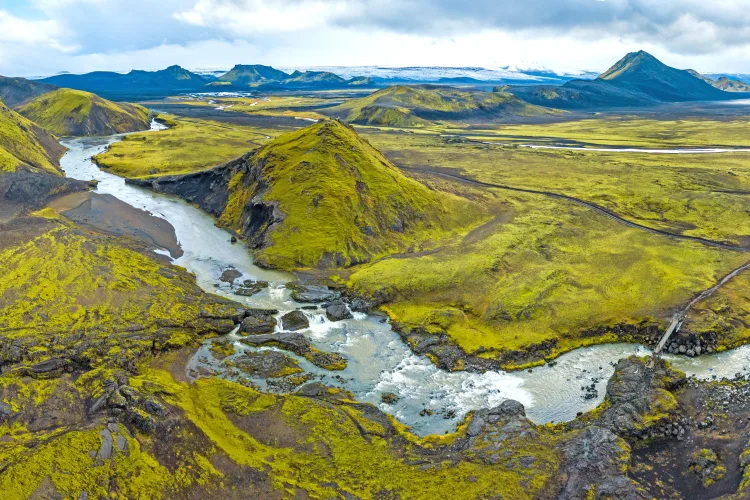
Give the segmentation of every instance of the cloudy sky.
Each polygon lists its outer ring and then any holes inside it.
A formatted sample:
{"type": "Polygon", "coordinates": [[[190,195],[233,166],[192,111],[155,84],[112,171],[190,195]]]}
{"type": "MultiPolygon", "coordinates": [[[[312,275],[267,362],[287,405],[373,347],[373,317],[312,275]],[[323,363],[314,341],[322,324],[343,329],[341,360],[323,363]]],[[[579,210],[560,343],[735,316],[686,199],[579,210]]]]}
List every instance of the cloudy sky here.
{"type": "Polygon", "coordinates": [[[707,72],[750,73],[750,0],[469,0],[0,0],[0,74],[26,76],[50,75],[61,71],[82,72],[99,70],[159,69],[175,63],[190,68],[227,68],[237,63],[259,63],[284,67],[307,66],[460,66],[546,68],[558,71],[602,71],[627,52],[644,48],[670,65],[707,72]]]}

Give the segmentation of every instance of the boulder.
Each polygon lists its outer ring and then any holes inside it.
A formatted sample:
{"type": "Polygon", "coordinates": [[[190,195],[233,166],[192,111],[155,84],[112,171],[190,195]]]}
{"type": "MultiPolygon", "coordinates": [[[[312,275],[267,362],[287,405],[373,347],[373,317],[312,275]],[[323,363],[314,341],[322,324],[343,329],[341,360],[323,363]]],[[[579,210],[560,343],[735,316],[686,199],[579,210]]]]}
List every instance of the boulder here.
{"type": "Polygon", "coordinates": [[[233,268],[229,268],[224,271],[223,272],[219,279],[223,282],[232,283],[238,278],[242,276],[242,273],[237,270],[233,268]]]}
{"type": "Polygon", "coordinates": [[[393,404],[400,400],[399,396],[393,393],[389,392],[384,392],[381,396],[381,401],[386,404],[393,404]]]}
{"type": "Polygon", "coordinates": [[[254,295],[258,293],[269,286],[268,282],[264,281],[259,281],[245,280],[240,287],[234,290],[234,294],[240,296],[250,296],[254,295]]]}
{"type": "Polygon", "coordinates": [[[334,322],[349,319],[353,317],[351,313],[345,304],[341,303],[342,304],[338,304],[330,305],[326,310],[326,315],[329,320],[334,322]]]}
{"type": "Polygon", "coordinates": [[[254,314],[246,317],[242,322],[240,326],[239,333],[253,335],[271,333],[274,331],[277,323],[276,319],[270,314],[254,314]]]}
{"type": "Polygon", "coordinates": [[[282,329],[289,331],[295,331],[304,329],[309,328],[309,322],[307,318],[304,313],[300,310],[296,310],[290,312],[283,315],[281,319],[282,323],[282,329]]]}
{"type": "Polygon", "coordinates": [[[313,285],[307,285],[287,284],[287,288],[292,289],[291,298],[297,302],[304,303],[316,303],[333,301],[340,298],[340,293],[325,286],[313,285]]]}

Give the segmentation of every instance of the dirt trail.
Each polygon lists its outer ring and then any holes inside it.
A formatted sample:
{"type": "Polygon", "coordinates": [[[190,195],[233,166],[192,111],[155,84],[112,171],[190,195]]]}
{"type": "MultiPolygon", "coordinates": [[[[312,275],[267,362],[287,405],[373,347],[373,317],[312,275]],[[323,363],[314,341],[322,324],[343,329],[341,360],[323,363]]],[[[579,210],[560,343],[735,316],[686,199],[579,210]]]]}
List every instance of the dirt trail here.
{"type": "Polygon", "coordinates": [[[489,183],[462,176],[424,168],[407,167],[398,165],[402,170],[426,173],[481,186],[518,192],[540,195],[571,202],[591,209],[609,218],[632,228],[675,239],[697,242],[706,245],[727,250],[738,251],[750,251],[750,246],[735,245],[730,243],[716,241],[694,236],[688,236],[650,227],[624,219],[611,211],[593,203],[567,195],[547,191],[522,188],[499,184],[489,183]]]}

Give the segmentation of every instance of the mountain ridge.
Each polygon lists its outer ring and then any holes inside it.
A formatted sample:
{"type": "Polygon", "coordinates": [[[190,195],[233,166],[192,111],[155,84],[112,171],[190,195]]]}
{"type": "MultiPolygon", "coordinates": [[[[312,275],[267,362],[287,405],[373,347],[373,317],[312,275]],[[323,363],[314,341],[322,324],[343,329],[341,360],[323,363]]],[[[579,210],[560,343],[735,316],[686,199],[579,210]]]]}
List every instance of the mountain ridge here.
{"type": "Polygon", "coordinates": [[[681,70],[666,65],[644,50],[627,54],[606,71],[593,80],[572,80],[561,86],[512,86],[509,91],[527,101],[535,104],[563,109],[650,106],[662,103],[679,102],[728,100],[738,98],[719,89],[687,70],[681,70]]]}

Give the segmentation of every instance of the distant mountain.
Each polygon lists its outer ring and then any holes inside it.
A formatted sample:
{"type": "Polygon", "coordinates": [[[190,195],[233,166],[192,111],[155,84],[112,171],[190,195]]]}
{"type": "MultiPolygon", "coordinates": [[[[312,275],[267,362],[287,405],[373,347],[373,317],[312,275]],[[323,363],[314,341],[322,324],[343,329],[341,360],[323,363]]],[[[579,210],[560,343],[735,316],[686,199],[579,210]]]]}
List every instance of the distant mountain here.
{"type": "Polygon", "coordinates": [[[711,85],[717,88],[727,92],[750,92],[750,86],[741,80],[736,80],[730,79],[726,77],[721,77],[711,85]]]}
{"type": "Polygon", "coordinates": [[[13,78],[0,76],[0,98],[7,106],[14,107],[32,98],[54,90],[57,88],[56,86],[22,78],[13,78]]]}
{"type": "Polygon", "coordinates": [[[370,78],[372,82],[380,86],[388,86],[400,84],[463,83],[480,85],[490,87],[501,84],[562,84],[572,79],[598,75],[587,73],[572,75],[541,69],[526,69],[515,67],[482,68],[478,67],[441,67],[437,66],[411,67],[348,66],[305,67],[308,70],[331,72],[347,80],[366,78],[370,78]]]}
{"type": "Polygon", "coordinates": [[[115,103],[88,92],[62,88],[34,98],[17,109],[19,113],[50,132],[60,136],[103,136],[149,129],[149,111],[142,106],[124,103],[115,103]]]}
{"type": "Polygon", "coordinates": [[[279,82],[289,78],[288,74],[269,66],[259,65],[236,65],[231,70],[217,78],[215,84],[229,84],[239,87],[252,87],[274,82],[279,82]]]}
{"type": "Polygon", "coordinates": [[[201,89],[209,82],[208,78],[198,75],[176,65],[175,65],[159,71],[151,71],[133,70],[125,74],[113,72],[94,72],[80,75],[70,74],[61,74],[40,80],[41,82],[84,91],[93,92],[105,97],[119,99],[129,96],[136,96],[156,94],[163,95],[201,89]]]}
{"type": "Polygon", "coordinates": [[[608,81],[621,88],[635,89],[657,100],[665,102],[673,102],[720,99],[724,96],[714,87],[695,77],[688,70],[679,70],[666,65],[646,52],[641,51],[628,54],[603,74],[599,76],[597,80],[608,81]]]}
{"type": "Polygon", "coordinates": [[[687,70],[680,70],[667,66],[651,55],[643,51],[628,54],[608,70],[594,80],[573,80],[561,86],[513,86],[509,90],[519,97],[535,104],[564,109],[570,109],[600,107],[622,107],[645,106],[668,102],[727,100],[734,98],[687,70]]]}
{"type": "MultiPolygon", "coordinates": [[[[363,85],[365,80],[358,78],[352,79],[351,82],[331,72],[315,71],[294,71],[291,75],[269,66],[257,65],[236,65],[233,69],[217,78],[215,82],[208,84],[212,87],[229,85],[233,88],[243,89],[248,87],[262,89],[285,88],[293,89],[312,88],[335,88],[345,86],[349,84],[356,85],[363,85]]],[[[368,79],[366,83],[372,83],[368,79]]]]}
{"type": "Polygon", "coordinates": [[[331,72],[315,71],[295,71],[287,79],[282,82],[282,85],[290,87],[297,86],[342,86],[348,83],[345,79],[331,72]]]}
{"type": "Polygon", "coordinates": [[[432,85],[407,86],[399,85],[379,90],[363,98],[349,100],[341,105],[321,111],[351,123],[383,126],[406,127],[417,127],[431,124],[435,121],[452,120],[473,121],[477,120],[488,121],[554,114],[553,110],[530,104],[507,92],[502,88],[495,92],[471,91],[444,86],[432,85]]]}
{"type": "Polygon", "coordinates": [[[693,70],[687,70],[692,75],[702,80],[716,88],[726,92],[750,92],[750,86],[741,80],[739,79],[731,79],[725,76],[721,76],[715,80],[707,76],[701,74],[693,70]]]}

